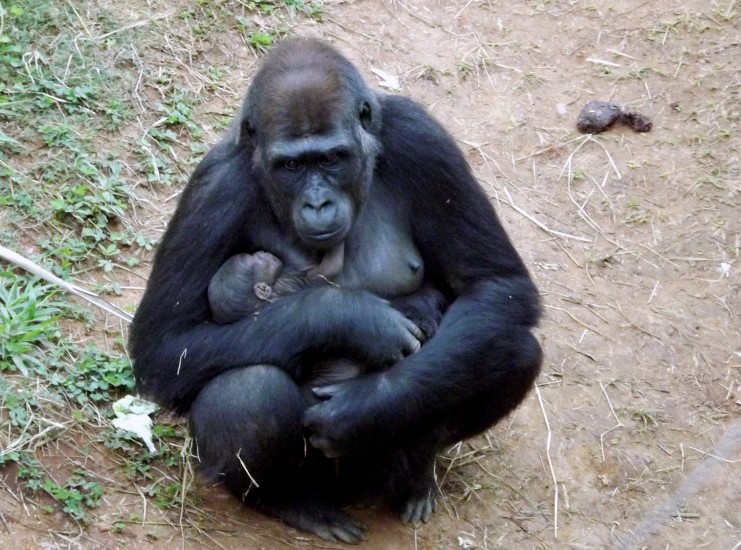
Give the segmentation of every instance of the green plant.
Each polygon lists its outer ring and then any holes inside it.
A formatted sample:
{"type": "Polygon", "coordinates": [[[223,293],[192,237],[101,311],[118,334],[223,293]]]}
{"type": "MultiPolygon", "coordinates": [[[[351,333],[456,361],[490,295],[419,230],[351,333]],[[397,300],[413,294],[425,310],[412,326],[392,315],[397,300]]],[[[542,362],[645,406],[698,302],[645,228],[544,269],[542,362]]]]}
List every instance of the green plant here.
{"type": "MultiPolygon", "coordinates": [[[[91,251],[107,241],[112,222],[120,221],[135,197],[122,175],[122,165],[115,150],[100,147],[100,139],[112,129],[120,128],[131,116],[130,102],[121,95],[121,81],[127,76],[110,60],[113,53],[91,40],[80,40],[78,30],[68,22],[78,20],[73,4],[44,0],[14,0],[13,5],[0,12],[0,120],[4,129],[0,140],[0,168],[6,177],[0,178],[0,203],[11,206],[21,218],[27,217],[50,228],[59,235],[59,241],[77,241],[68,249],[60,242],[58,251],[53,238],[43,239],[52,257],[63,259],[61,273],[69,273],[75,264],[89,261],[91,251]]],[[[97,21],[102,29],[112,23],[102,11],[97,21]]]]}
{"type": "MultiPolygon", "coordinates": [[[[11,432],[13,428],[23,428],[29,420],[29,412],[38,406],[35,394],[27,388],[15,386],[11,386],[6,380],[0,378],[0,408],[7,417],[7,423],[9,421],[11,432]]],[[[17,461],[19,457],[18,452],[14,451],[8,451],[7,449],[0,452],[0,466],[6,461],[17,461]]],[[[0,427],[3,423],[0,418],[0,427]]]]}
{"type": "MultiPolygon", "coordinates": [[[[184,127],[188,132],[191,138],[197,139],[201,137],[203,131],[193,122],[194,107],[199,101],[187,92],[181,90],[177,90],[163,101],[155,104],[156,110],[165,115],[163,122],[166,127],[184,127]]],[[[171,140],[177,137],[173,134],[169,134],[155,131],[150,133],[156,137],[163,137],[171,140]]]]}
{"type": "Polygon", "coordinates": [[[180,506],[180,498],[183,488],[181,483],[168,480],[161,480],[145,487],[142,490],[146,495],[154,499],[155,504],[162,509],[180,506]]]}
{"type": "Polygon", "coordinates": [[[186,426],[162,424],[158,423],[152,427],[152,432],[157,449],[154,453],[148,452],[139,439],[131,433],[120,430],[110,431],[105,434],[104,443],[106,447],[126,458],[123,462],[127,476],[133,480],[145,479],[150,481],[154,476],[151,464],[159,462],[170,468],[176,468],[180,462],[180,457],[174,446],[182,442],[186,434],[186,426]]]}
{"type": "Polygon", "coordinates": [[[82,472],[77,472],[78,475],[71,477],[62,485],[60,485],[51,479],[47,478],[40,484],[40,488],[62,505],[62,511],[74,519],[80,521],[87,521],[87,516],[86,509],[98,507],[101,503],[103,494],[103,488],[96,482],[87,480],[81,476],[82,472]]]}
{"type": "Polygon", "coordinates": [[[68,356],[68,352],[62,357],[57,357],[51,360],[55,368],[49,369],[44,373],[51,385],[56,387],[70,399],[81,404],[92,402],[96,403],[111,400],[134,389],[134,378],[128,358],[106,352],[91,346],[79,352],[72,362],[62,361],[68,356]]]}
{"type": "Polygon", "coordinates": [[[59,342],[62,333],[56,321],[64,314],[66,308],[65,303],[59,299],[55,288],[36,279],[17,276],[9,272],[0,272],[0,371],[18,371],[26,377],[34,369],[43,368],[45,352],[59,342]]]}

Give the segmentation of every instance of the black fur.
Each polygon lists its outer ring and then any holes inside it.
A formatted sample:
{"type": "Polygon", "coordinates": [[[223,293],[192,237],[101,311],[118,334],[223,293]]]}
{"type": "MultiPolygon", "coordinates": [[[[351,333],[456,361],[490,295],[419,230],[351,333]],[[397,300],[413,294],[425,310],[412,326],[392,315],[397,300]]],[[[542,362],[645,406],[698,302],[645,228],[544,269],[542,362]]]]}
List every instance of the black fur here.
{"type": "Polygon", "coordinates": [[[397,506],[406,522],[426,521],[434,508],[432,468],[438,449],[485,430],[507,414],[524,399],[540,369],[541,350],[531,331],[540,316],[539,295],[489,202],[450,135],[417,104],[403,97],[373,94],[348,60],[320,41],[304,40],[285,43],[273,51],[256,77],[234,130],[209,153],[190,179],[157,253],[147,288],[132,325],[130,347],[139,391],[168,408],[189,415],[204,473],[221,478],[233,494],[288,523],[328,539],[357,542],[363,538],[364,527],[335,507],[337,503],[358,502],[379,496],[397,506]],[[262,306],[258,314],[224,326],[212,321],[206,287],[221,265],[232,255],[265,250],[294,265],[316,265],[324,251],[344,241],[347,245],[345,272],[358,271],[342,285],[308,288],[262,306]],[[434,335],[419,350],[420,330],[385,300],[422,286],[433,287],[449,305],[434,335]],[[300,383],[302,366],[325,358],[347,358],[376,368],[375,372],[313,390],[321,402],[305,399],[300,383]],[[403,244],[401,257],[373,247],[377,235],[403,244]],[[422,261],[421,282],[402,269],[406,256],[422,261]]]}

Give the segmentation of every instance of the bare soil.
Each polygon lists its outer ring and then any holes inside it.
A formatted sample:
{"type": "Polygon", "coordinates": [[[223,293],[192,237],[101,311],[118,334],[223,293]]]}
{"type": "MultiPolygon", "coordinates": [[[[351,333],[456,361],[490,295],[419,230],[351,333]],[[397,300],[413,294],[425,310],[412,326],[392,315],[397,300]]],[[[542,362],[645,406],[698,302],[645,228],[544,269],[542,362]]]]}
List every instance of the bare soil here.
{"type": "MultiPolygon", "coordinates": [[[[422,102],[456,137],[542,291],[546,315],[538,331],[546,356],[537,388],[511,417],[481,436],[450,450],[439,462],[440,508],[429,524],[408,528],[383,509],[356,512],[372,528],[365,548],[741,548],[741,350],[739,254],[741,204],[739,68],[741,35],[736,1],[629,0],[613,4],[572,1],[327,1],[322,22],[303,21],[292,32],[332,40],[377,85],[376,68],[399,78],[401,92],[422,102]],[[652,131],[639,134],[620,124],[594,137],[576,131],[577,114],[589,100],[611,101],[650,117],[652,131]]],[[[219,489],[192,484],[199,506],[160,512],[137,488],[113,475],[106,483],[106,500],[96,523],[82,532],[59,514],[45,514],[15,498],[0,498],[0,546],[7,548],[70,547],[99,548],[335,548],[244,508],[219,489]],[[110,517],[140,516],[120,534],[110,529],[110,517]]],[[[234,112],[254,70],[255,54],[225,37],[224,45],[195,59],[193,71],[210,64],[228,67],[233,94],[206,92],[201,110],[234,112]]],[[[157,236],[175,201],[160,201],[159,212],[138,214],[143,231],[157,236]]],[[[110,1],[136,21],[161,13],[162,5],[110,1]]],[[[125,299],[134,305],[141,293],[131,292],[125,299]]],[[[141,279],[121,282],[142,286],[141,279]]]]}

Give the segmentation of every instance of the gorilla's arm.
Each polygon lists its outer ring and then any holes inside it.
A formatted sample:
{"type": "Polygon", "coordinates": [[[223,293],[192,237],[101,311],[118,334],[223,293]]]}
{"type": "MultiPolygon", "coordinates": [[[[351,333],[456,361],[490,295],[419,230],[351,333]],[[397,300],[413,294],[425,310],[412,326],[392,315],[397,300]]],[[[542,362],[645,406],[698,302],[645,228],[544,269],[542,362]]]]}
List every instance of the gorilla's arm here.
{"type": "Polygon", "coordinates": [[[220,266],[234,253],[255,249],[255,242],[266,242],[263,233],[270,232],[271,214],[258,195],[248,155],[227,138],[213,149],[197,169],[188,185],[158,249],[145,294],[136,313],[130,334],[130,348],[138,390],[163,405],[178,412],[186,412],[202,387],[216,375],[234,367],[268,363],[292,371],[303,354],[310,352],[330,352],[340,355],[352,353],[370,362],[383,361],[392,362],[418,349],[421,336],[418,328],[382,300],[369,293],[325,287],[304,290],[262,307],[259,314],[228,325],[217,325],[211,317],[207,296],[208,283],[220,266]],[[350,321],[362,314],[370,322],[361,326],[350,321]]]}
{"type": "Polygon", "coordinates": [[[530,388],[541,366],[541,349],[530,331],[540,316],[539,295],[522,262],[501,225],[486,195],[475,181],[461,152],[447,133],[418,106],[408,99],[388,96],[382,101],[384,122],[383,155],[377,166],[377,184],[385,186],[386,200],[403,202],[413,223],[413,236],[423,256],[427,276],[453,300],[434,336],[419,351],[386,371],[314,390],[317,395],[328,399],[308,410],[305,423],[314,432],[311,443],[331,457],[363,453],[396,438],[407,436],[421,426],[444,426],[441,439],[455,441],[477,433],[493,424],[517,405],[530,388]]]}

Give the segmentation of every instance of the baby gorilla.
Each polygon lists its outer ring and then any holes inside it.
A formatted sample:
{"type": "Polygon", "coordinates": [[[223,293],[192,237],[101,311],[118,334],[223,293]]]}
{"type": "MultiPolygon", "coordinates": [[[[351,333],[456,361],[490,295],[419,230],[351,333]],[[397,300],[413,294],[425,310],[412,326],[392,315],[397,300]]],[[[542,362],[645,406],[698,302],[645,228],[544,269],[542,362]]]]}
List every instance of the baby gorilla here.
{"type": "Polygon", "coordinates": [[[208,289],[209,304],[215,321],[220,324],[226,324],[238,321],[257,311],[263,301],[270,301],[305,288],[313,283],[327,282],[341,271],[344,257],[344,245],[340,246],[326,253],[321,264],[308,270],[300,271],[289,271],[283,275],[283,262],[271,253],[260,251],[253,254],[237,254],[228,259],[219,269],[210,282],[208,289]]]}
{"type": "MultiPolygon", "coordinates": [[[[327,252],[319,265],[303,271],[284,269],[283,262],[271,253],[260,251],[253,254],[242,253],[230,257],[219,269],[210,282],[208,289],[208,299],[214,320],[220,324],[232,323],[258,312],[262,302],[272,301],[315,284],[333,284],[329,281],[342,271],[344,259],[344,244],[327,252]]],[[[432,284],[423,284],[414,294],[390,299],[391,304],[419,327],[423,334],[425,341],[432,337],[448,305],[444,296],[432,284]]],[[[305,398],[313,401],[312,387],[331,384],[355,377],[367,371],[361,364],[345,359],[334,358],[312,363],[308,373],[299,376],[305,398]]]]}

